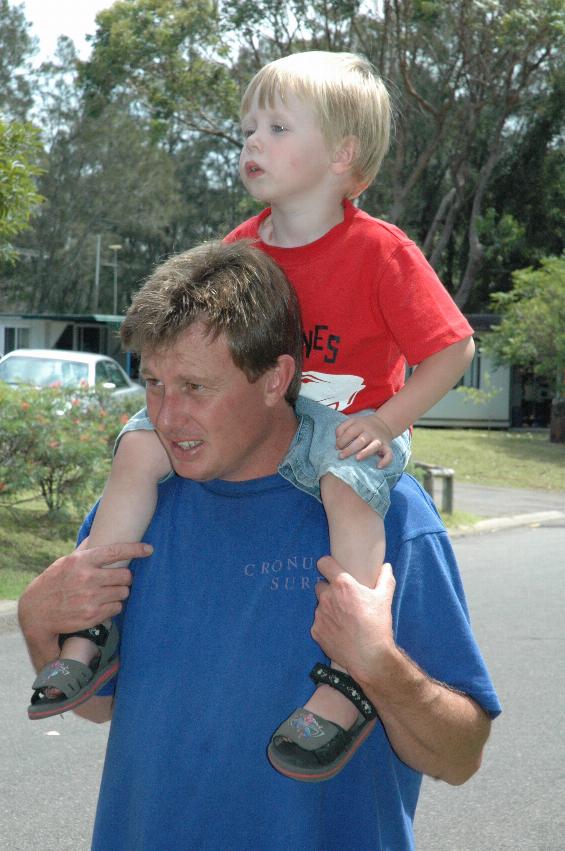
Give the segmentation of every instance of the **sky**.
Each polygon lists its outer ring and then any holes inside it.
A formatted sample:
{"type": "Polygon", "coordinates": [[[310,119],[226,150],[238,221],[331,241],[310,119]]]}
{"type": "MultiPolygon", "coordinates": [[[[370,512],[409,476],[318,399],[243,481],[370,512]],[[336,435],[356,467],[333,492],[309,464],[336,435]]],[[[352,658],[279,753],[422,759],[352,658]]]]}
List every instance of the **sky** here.
{"type": "Polygon", "coordinates": [[[38,64],[42,61],[53,57],[59,35],[66,35],[73,40],[81,58],[85,59],[89,51],[89,46],[85,40],[85,34],[95,34],[95,16],[100,10],[111,6],[114,0],[12,0],[11,5],[23,5],[26,18],[32,25],[29,32],[40,39],[40,52],[33,62],[38,64]]]}

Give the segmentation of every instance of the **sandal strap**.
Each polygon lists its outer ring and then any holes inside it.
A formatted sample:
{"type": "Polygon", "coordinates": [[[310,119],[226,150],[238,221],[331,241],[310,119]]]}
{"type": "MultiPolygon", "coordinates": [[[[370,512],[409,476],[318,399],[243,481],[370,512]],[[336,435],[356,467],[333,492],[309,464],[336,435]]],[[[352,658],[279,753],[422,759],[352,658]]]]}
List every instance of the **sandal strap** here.
{"type": "Polygon", "coordinates": [[[371,720],[377,717],[377,710],[356,681],[346,673],[335,669],[322,663],[317,663],[309,674],[310,678],[317,684],[325,684],[330,686],[340,692],[353,703],[358,710],[367,720],[371,720]]]}
{"type": "Polygon", "coordinates": [[[79,630],[65,634],[60,634],[58,639],[59,647],[61,649],[63,644],[69,637],[81,637],[89,640],[101,648],[105,645],[109,635],[109,631],[102,623],[87,629],[79,630]]]}

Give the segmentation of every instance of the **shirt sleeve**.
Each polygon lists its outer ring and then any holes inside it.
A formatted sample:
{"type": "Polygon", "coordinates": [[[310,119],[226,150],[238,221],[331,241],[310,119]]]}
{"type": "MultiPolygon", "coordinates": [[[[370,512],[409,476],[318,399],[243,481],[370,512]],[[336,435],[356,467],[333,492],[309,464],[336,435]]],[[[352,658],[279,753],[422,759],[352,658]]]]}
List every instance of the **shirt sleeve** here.
{"type": "Polygon", "coordinates": [[[500,703],[483,658],[471,629],[467,604],[457,564],[447,533],[423,533],[402,544],[392,564],[397,582],[393,613],[397,643],[429,676],[473,698],[494,719],[501,711],[500,703]]]}
{"type": "Polygon", "coordinates": [[[446,347],[472,335],[473,330],[420,250],[412,241],[406,240],[393,251],[384,264],[377,283],[373,308],[379,316],[379,321],[386,325],[391,336],[409,364],[413,366],[446,347]]]}

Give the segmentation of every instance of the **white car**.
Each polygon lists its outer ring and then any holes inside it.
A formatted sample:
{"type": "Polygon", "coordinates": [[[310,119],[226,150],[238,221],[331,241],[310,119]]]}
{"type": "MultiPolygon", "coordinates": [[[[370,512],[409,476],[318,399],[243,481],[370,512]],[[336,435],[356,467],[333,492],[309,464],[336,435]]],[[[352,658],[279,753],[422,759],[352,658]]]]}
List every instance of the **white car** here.
{"type": "Polygon", "coordinates": [[[45,349],[19,349],[12,351],[0,358],[0,380],[12,385],[31,385],[37,387],[62,386],[72,388],[86,385],[91,388],[101,386],[111,392],[113,396],[120,397],[138,396],[142,405],[144,397],[144,387],[131,379],[115,360],[105,355],[73,351],[45,349]]]}

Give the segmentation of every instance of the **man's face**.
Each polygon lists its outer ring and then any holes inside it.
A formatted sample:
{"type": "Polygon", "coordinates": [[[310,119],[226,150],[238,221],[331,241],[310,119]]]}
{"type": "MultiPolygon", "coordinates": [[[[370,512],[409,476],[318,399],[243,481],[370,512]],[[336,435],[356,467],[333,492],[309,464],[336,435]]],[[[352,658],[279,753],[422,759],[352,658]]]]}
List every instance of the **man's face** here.
{"type": "Polygon", "coordinates": [[[201,323],[195,323],[182,333],[171,347],[142,356],[141,372],[146,381],[147,408],[151,419],[168,454],[175,472],[182,477],[203,481],[219,478],[230,481],[241,481],[273,474],[280,459],[273,453],[269,440],[272,430],[274,411],[268,400],[269,371],[252,384],[233,361],[225,335],[212,339],[201,323]]]}

